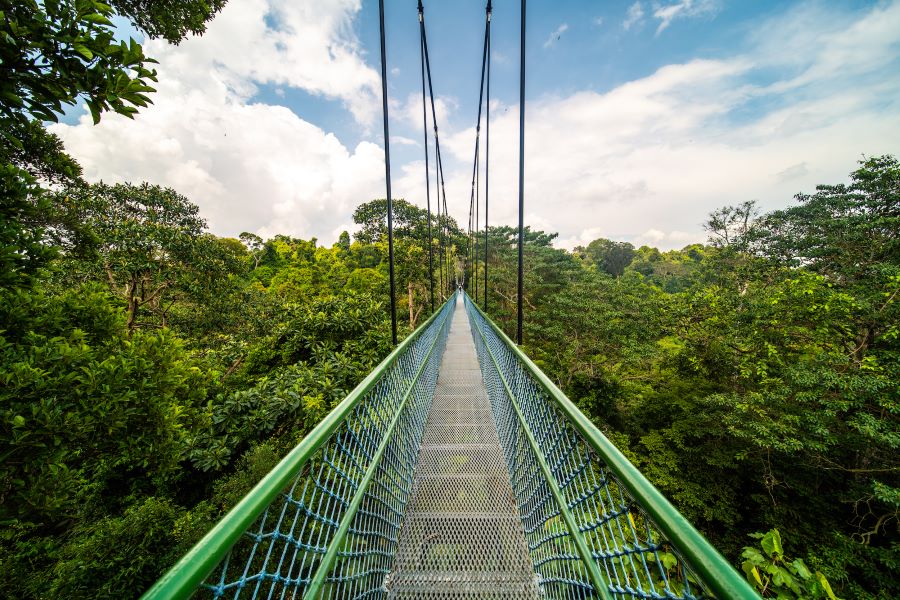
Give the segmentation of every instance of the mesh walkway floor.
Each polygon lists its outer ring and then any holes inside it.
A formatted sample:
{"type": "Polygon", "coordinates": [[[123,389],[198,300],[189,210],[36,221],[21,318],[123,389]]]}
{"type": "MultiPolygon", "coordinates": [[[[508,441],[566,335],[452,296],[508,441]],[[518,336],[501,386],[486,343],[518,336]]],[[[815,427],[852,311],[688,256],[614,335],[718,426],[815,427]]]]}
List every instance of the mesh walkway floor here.
{"type": "Polygon", "coordinates": [[[538,594],[534,571],[510,483],[463,302],[461,298],[457,301],[419,454],[413,491],[401,532],[394,568],[386,583],[390,598],[402,599],[537,598],[538,594]]]}

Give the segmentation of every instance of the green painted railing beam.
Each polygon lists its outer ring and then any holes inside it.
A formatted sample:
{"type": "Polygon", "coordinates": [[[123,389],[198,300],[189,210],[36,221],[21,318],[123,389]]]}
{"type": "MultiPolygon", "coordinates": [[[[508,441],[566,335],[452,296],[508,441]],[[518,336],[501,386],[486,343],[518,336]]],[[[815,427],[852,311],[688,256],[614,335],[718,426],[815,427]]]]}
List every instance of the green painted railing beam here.
{"type": "Polygon", "coordinates": [[[322,447],[350,413],[402,354],[432,323],[443,311],[443,306],[436,311],[410,335],[398,344],[396,348],[271,471],[188,552],[142,596],[142,600],[184,600],[190,597],[243,534],[292,480],[298,475],[314,453],[322,447]]]}
{"type": "MultiPolygon", "coordinates": [[[[612,600],[608,590],[608,585],[603,579],[598,566],[591,553],[571,512],[555,477],[537,443],[532,431],[525,419],[517,400],[501,370],[498,362],[488,343],[484,333],[477,321],[473,321],[482,339],[485,348],[491,359],[517,417],[545,479],[563,518],[567,528],[585,567],[592,585],[603,600],[612,600]]],[[[471,304],[470,298],[466,297],[467,302],[471,304]]]]}
{"type": "MultiPolygon", "coordinates": [[[[370,484],[374,478],[381,460],[389,444],[392,440],[393,433],[403,413],[409,399],[426,366],[441,335],[437,334],[409,385],[394,416],[385,432],[376,452],[340,523],[338,530],[332,540],[327,551],[311,581],[310,586],[304,594],[303,599],[316,599],[325,582],[328,574],[346,537],[348,531],[370,484]]],[[[445,322],[451,316],[444,315],[445,322]]]]}
{"type": "Polygon", "coordinates": [[[599,456],[650,519],[668,539],[712,592],[719,598],[747,600],[758,600],[759,596],[746,580],[737,571],[703,536],[644,476],[615,446],[485,313],[467,296],[467,304],[473,307],[485,320],[499,337],[513,352],[588,444],[599,456]]]}

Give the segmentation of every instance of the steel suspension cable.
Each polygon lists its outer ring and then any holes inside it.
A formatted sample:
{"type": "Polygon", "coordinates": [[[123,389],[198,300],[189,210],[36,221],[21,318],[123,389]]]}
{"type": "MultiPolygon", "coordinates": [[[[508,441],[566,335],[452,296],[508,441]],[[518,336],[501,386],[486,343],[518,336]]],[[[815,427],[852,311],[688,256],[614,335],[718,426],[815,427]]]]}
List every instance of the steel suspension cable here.
{"type": "MultiPolygon", "coordinates": [[[[480,172],[481,168],[480,163],[480,152],[476,152],[476,174],[475,197],[475,230],[478,231],[479,227],[479,222],[480,200],[479,196],[480,186],[480,172]]],[[[475,277],[475,294],[474,296],[477,300],[478,294],[477,258],[478,238],[476,234],[474,242],[475,261],[473,262],[475,277]]]]}
{"type": "Polygon", "coordinates": [[[446,196],[444,184],[444,176],[442,163],[439,159],[438,163],[441,182],[441,190],[443,209],[444,222],[443,222],[445,242],[445,250],[444,254],[445,258],[446,274],[446,292],[449,297],[451,286],[451,256],[452,240],[449,222],[449,215],[446,202],[446,196]]]}
{"type": "MultiPolygon", "coordinates": [[[[444,239],[442,221],[441,215],[442,215],[440,196],[439,164],[437,160],[435,162],[435,179],[437,206],[437,220],[438,252],[440,295],[442,302],[445,296],[444,291],[445,287],[444,280],[444,239]]],[[[436,157],[437,155],[437,143],[436,145],[436,157]]]]}
{"type": "Polygon", "coordinates": [[[420,52],[423,110],[423,129],[425,162],[427,217],[428,253],[429,259],[428,268],[431,312],[434,312],[433,246],[431,212],[430,193],[429,156],[428,148],[429,144],[427,122],[427,106],[425,92],[425,63],[424,40],[424,8],[421,0],[418,1],[418,15],[420,27],[420,52]]]}
{"type": "Polygon", "coordinates": [[[525,131],[525,52],[526,14],[526,0],[521,0],[520,64],[520,90],[519,119],[520,133],[519,156],[519,200],[518,261],[517,340],[517,344],[522,344],[523,314],[523,273],[524,209],[524,157],[525,141],[524,137],[525,131]]]}
{"type": "Polygon", "coordinates": [[[381,61],[381,76],[383,103],[383,119],[385,154],[385,167],[387,214],[388,226],[389,258],[390,296],[392,333],[392,344],[397,345],[397,329],[395,283],[392,210],[390,157],[389,134],[389,123],[387,85],[386,81],[387,73],[386,62],[384,0],[379,0],[380,43],[381,61]]]}
{"type": "Polygon", "coordinates": [[[437,135],[437,128],[435,125],[436,171],[436,181],[438,212],[439,242],[439,255],[441,279],[441,295],[442,299],[446,299],[446,291],[449,284],[449,271],[446,264],[447,247],[446,246],[446,221],[441,201],[442,164],[440,156],[440,150],[437,135]]]}
{"type": "MultiPolygon", "coordinates": [[[[472,209],[474,205],[475,231],[479,230],[479,213],[480,207],[479,198],[480,183],[479,179],[480,165],[480,138],[482,111],[484,104],[485,80],[489,43],[491,11],[490,0],[487,5],[480,81],[478,110],[477,114],[475,148],[473,166],[471,195],[470,202],[470,223],[472,218],[472,209]]],[[[477,253],[477,234],[473,245],[475,252],[472,263],[474,279],[474,295],[477,300],[478,294],[477,253]]]]}
{"type": "Polygon", "coordinates": [[[424,8],[423,8],[420,32],[425,62],[425,67],[431,106],[435,143],[436,167],[436,187],[438,187],[438,212],[439,216],[438,222],[440,230],[440,247],[439,258],[441,265],[441,280],[442,294],[446,293],[449,287],[450,277],[450,270],[447,262],[449,251],[446,245],[449,235],[445,186],[439,139],[439,130],[437,122],[429,55],[426,30],[424,22],[424,8]],[[444,267],[447,267],[446,280],[443,276],[444,267]],[[444,216],[443,221],[440,217],[442,211],[444,216]]]}
{"type": "MultiPolygon", "coordinates": [[[[477,214],[478,188],[479,152],[477,127],[476,130],[476,146],[474,155],[470,202],[470,220],[472,223],[472,228],[473,232],[478,230],[477,214]]],[[[473,293],[477,298],[477,265],[475,259],[476,252],[474,241],[470,236],[470,243],[472,251],[471,260],[471,264],[473,275],[473,293]]]]}
{"type": "Polygon", "coordinates": [[[486,9],[487,15],[487,67],[486,90],[486,133],[485,156],[485,222],[484,245],[484,268],[483,285],[484,293],[483,308],[486,313],[488,309],[488,225],[489,203],[489,159],[490,137],[490,86],[491,40],[492,2],[488,0],[486,9]]]}
{"type": "Polygon", "coordinates": [[[467,243],[467,256],[466,260],[467,266],[467,271],[473,264],[474,255],[473,244],[473,237],[475,234],[474,227],[475,229],[474,220],[474,209],[473,205],[474,199],[474,194],[470,196],[470,202],[468,218],[467,243]]]}
{"type": "Polygon", "coordinates": [[[474,292],[477,298],[477,284],[476,259],[477,251],[475,247],[475,239],[478,229],[476,204],[478,196],[477,192],[478,188],[478,184],[477,173],[479,168],[478,147],[476,143],[475,159],[473,169],[473,177],[469,211],[469,227],[467,257],[467,262],[472,269],[474,292]]]}
{"type": "Polygon", "coordinates": [[[474,229],[473,212],[472,201],[470,198],[470,204],[468,217],[467,242],[467,269],[466,271],[467,275],[466,281],[467,285],[471,279],[468,275],[474,260],[473,236],[477,235],[474,229]]]}

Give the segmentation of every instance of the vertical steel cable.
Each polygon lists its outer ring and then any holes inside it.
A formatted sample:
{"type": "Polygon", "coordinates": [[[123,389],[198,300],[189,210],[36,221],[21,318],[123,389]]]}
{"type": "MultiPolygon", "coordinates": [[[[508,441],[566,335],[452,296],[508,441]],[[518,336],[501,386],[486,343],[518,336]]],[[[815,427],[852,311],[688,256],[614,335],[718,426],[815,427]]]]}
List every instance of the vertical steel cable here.
{"type": "Polygon", "coordinates": [[[490,110],[490,70],[491,48],[491,30],[492,8],[491,0],[488,0],[486,9],[487,15],[487,68],[486,91],[486,141],[485,164],[485,224],[484,247],[484,268],[483,285],[484,291],[483,310],[488,311],[488,225],[489,203],[489,170],[490,110]]]}
{"type": "MultiPolygon", "coordinates": [[[[474,269],[475,259],[473,241],[473,236],[477,235],[477,233],[474,229],[473,212],[473,198],[470,198],[470,203],[468,219],[468,228],[467,233],[468,237],[467,248],[467,265],[468,269],[472,270],[474,269]]],[[[467,283],[471,278],[470,276],[466,281],[467,283]]],[[[469,272],[467,269],[467,275],[469,272]]]]}
{"type": "Polygon", "coordinates": [[[425,159],[426,191],[428,228],[429,281],[431,312],[434,313],[434,288],[433,265],[433,245],[431,215],[430,194],[429,164],[427,118],[427,114],[425,90],[425,61],[424,38],[424,8],[421,0],[418,1],[418,15],[420,26],[420,51],[423,106],[423,128],[425,159]]]}
{"type": "MultiPolygon", "coordinates": [[[[441,264],[441,286],[442,302],[447,296],[446,292],[449,286],[450,273],[447,267],[447,253],[448,255],[446,228],[445,208],[442,208],[440,189],[438,191],[438,221],[440,233],[439,236],[439,257],[441,264]]],[[[437,173],[438,183],[442,183],[443,179],[442,163],[441,158],[439,144],[437,140],[437,128],[435,132],[437,163],[436,167],[437,173]]]]}
{"type": "Polygon", "coordinates": [[[441,199],[443,195],[443,212],[446,213],[446,197],[440,148],[432,79],[431,73],[426,30],[424,26],[424,12],[420,32],[425,62],[425,67],[428,85],[434,131],[436,164],[436,186],[438,202],[438,209],[439,241],[440,285],[443,299],[447,290],[445,283],[449,284],[450,275],[448,266],[446,281],[444,277],[444,269],[446,261],[446,219],[441,219],[441,199]]]}
{"type": "Polygon", "coordinates": [[[525,117],[525,49],[526,15],[526,0],[521,0],[520,64],[520,137],[519,160],[519,221],[518,244],[518,274],[517,329],[517,344],[522,344],[523,314],[523,276],[524,208],[524,155],[525,143],[524,139],[525,117]]]}
{"type": "Polygon", "coordinates": [[[486,14],[482,61],[479,94],[479,100],[476,127],[476,135],[472,177],[472,189],[470,203],[470,223],[472,218],[473,206],[474,208],[475,238],[473,246],[474,250],[474,257],[472,263],[475,280],[474,285],[474,298],[478,298],[477,249],[477,234],[480,224],[480,137],[482,114],[482,110],[484,106],[485,84],[485,78],[488,56],[491,10],[490,1],[486,8],[486,14]]]}
{"type": "MultiPolygon", "coordinates": [[[[479,221],[480,199],[480,152],[476,151],[476,175],[475,198],[475,231],[479,229],[480,222],[479,221]]],[[[478,252],[477,245],[477,235],[474,241],[474,250],[476,259],[473,263],[475,278],[475,285],[474,287],[475,295],[476,299],[478,295],[477,256],[478,252]]]]}
{"type": "Polygon", "coordinates": [[[397,345],[397,329],[394,260],[392,210],[391,184],[389,136],[387,84],[386,79],[387,75],[386,62],[384,4],[384,0],[379,0],[380,38],[383,106],[383,121],[384,133],[386,192],[388,226],[389,258],[390,294],[392,333],[392,344],[397,345]]]}
{"type": "Polygon", "coordinates": [[[438,239],[439,286],[441,303],[445,299],[444,288],[444,241],[441,215],[440,188],[440,164],[438,158],[438,147],[437,137],[435,134],[435,150],[436,154],[435,169],[435,178],[437,206],[436,222],[438,239]]]}
{"type": "Polygon", "coordinates": [[[448,298],[449,297],[451,288],[451,260],[452,238],[449,223],[449,215],[446,202],[446,197],[444,185],[444,177],[442,163],[439,161],[439,171],[441,176],[442,190],[443,213],[444,217],[445,245],[445,254],[444,252],[446,267],[446,287],[445,291],[448,298]]]}
{"type": "MultiPolygon", "coordinates": [[[[474,229],[478,230],[477,209],[477,205],[479,196],[478,191],[479,182],[478,175],[480,166],[479,158],[478,135],[476,132],[476,142],[475,157],[473,167],[473,174],[470,203],[470,218],[472,221],[474,229]]],[[[477,297],[477,264],[474,259],[472,262],[474,281],[474,292],[477,297]]],[[[476,245],[473,243],[472,247],[477,256],[476,245]]]]}

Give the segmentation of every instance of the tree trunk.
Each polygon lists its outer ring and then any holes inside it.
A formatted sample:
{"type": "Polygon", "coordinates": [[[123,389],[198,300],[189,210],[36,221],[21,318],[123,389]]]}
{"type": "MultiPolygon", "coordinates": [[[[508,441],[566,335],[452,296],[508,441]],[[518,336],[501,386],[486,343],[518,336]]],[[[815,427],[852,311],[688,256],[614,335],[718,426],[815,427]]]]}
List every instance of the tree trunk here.
{"type": "Polygon", "coordinates": [[[135,328],[136,324],[137,312],[139,305],[136,295],[137,291],[137,283],[135,279],[133,279],[126,285],[125,294],[126,292],[127,314],[127,326],[129,333],[135,328]]]}

